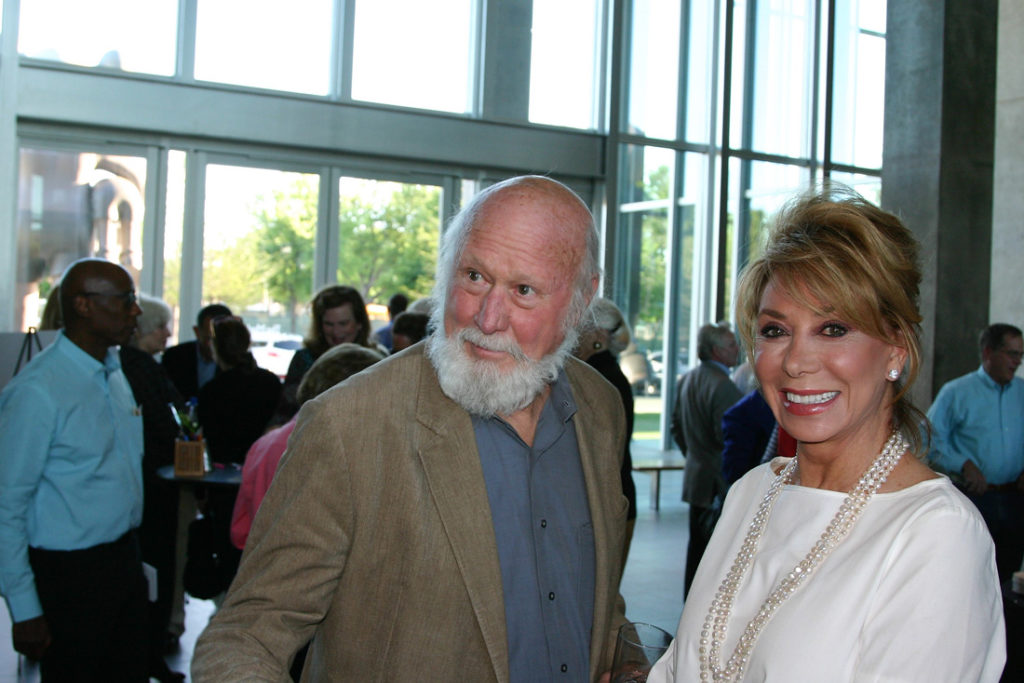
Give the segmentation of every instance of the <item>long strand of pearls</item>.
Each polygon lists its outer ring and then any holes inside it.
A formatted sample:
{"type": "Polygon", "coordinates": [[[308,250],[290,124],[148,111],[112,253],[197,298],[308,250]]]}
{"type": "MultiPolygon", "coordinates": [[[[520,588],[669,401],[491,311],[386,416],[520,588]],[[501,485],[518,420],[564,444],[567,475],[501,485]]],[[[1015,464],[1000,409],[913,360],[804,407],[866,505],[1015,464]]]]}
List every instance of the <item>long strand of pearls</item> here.
{"type": "Polygon", "coordinates": [[[721,666],[721,650],[726,637],[732,608],[741,583],[751,564],[773,506],[785,484],[790,483],[797,466],[798,456],[793,458],[771,484],[750,524],[744,541],[730,569],[715,595],[700,633],[699,646],[701,681],[738,681],[742,678],[755,642],[763,629],[781,604],[800,587],[807,578],[838,545],[853,527],[867,503],[882,485],[908,447],[908,441],[897,431],[893,431],[882,451],[844,500],[836,514],[809,553],[772,590],[753,619],[748,623],[728,661],[721,666]]]}

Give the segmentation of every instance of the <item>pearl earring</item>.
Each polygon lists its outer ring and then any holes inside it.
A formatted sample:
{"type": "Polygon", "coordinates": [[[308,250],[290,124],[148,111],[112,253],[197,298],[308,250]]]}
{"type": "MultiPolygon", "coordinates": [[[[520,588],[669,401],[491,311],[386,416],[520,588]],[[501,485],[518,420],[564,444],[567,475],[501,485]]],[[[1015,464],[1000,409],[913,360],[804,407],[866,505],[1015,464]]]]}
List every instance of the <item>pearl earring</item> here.
{"type": "Polygon", "coordinates": [[[890,369],[887,374],[888,379],[891,381],[896,381],[900,376],[900,371],[896,369],[890,369]]]}

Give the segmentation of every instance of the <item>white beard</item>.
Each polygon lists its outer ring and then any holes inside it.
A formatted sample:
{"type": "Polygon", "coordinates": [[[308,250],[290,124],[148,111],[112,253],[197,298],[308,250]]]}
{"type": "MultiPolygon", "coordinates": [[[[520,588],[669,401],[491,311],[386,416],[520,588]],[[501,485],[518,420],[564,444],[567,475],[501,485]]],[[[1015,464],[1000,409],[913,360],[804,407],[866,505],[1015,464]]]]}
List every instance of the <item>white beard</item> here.
{"type": "Polygon", "coordinates": [[[551,383],[555,381],[577,341],[578,334],[574,328],[566,333],[566,337],[557,349],[539,360],[530,359],[513,339],[502,335],[486,335],[476,328],[463,328],[449,337],[440,326],[427,340],[426,353],[435,368],[443,392],[470,414],[485,417],[512,415],[526,407],[551,383]],[[498,363],[472,358],[464,347],[467,341],[488,350],[508,352],[516,364],[510,369],[500,367],[498,363]]]}

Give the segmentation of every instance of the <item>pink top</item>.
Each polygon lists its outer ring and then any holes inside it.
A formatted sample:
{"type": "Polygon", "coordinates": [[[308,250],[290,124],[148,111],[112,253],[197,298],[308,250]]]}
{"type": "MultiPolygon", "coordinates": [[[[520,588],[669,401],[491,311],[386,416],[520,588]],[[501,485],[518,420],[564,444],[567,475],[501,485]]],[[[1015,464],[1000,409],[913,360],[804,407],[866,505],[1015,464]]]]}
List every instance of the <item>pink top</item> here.
{"type": "Polygon", "coordinates": [[[242,470],[242,480],[234,508],[230,528],[230,536],[233,545],[239,549],[243,549],[256,513],[271,483],[279,462],[285,451],[288,439],[297,424],[294,416],[289,422],[263,435],[248,450],[242,470]]]}

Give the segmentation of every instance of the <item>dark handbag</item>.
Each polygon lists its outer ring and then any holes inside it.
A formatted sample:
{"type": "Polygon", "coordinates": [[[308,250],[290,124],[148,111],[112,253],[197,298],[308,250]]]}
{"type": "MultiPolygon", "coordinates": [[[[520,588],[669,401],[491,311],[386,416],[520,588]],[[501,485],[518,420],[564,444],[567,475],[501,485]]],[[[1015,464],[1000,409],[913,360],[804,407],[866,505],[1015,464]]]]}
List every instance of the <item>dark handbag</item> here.
{"type": "Polygon", "coordinates": [[[212,517],[207,516],[195,520],[189,524],[186,562],[184,568],[183,583],[186,592],[197,599],[210,599],[227,590],[237,569],[240,552],[232,546],[224,529],[217,525],[212,517]]]}

